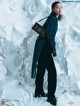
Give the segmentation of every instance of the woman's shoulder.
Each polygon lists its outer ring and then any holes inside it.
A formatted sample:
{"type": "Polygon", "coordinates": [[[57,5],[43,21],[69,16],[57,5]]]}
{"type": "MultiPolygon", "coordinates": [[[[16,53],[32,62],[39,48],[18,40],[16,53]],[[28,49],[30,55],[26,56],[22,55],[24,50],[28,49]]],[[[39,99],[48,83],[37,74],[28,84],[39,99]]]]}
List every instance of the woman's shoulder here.
{"type": "Polygon", "coordinates": [[[50,24],[53,23],[57,24],[57,20],[56,16],[53,16],[49,18],[49,22],[50,24]]]}
{"type": "Polygon", "coordinates": [[[50,16],[50,20],[54,20],[57,21],[57,20],[56,16],[52,16],[51,18],[50,16]]]}

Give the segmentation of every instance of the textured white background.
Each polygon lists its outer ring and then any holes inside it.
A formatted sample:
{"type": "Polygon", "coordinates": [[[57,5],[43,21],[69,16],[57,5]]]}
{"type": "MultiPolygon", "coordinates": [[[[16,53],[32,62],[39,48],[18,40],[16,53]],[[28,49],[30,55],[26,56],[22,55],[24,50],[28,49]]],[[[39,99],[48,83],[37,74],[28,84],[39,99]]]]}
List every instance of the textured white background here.
{"type": "MultiPolygon", "coordinates": [[[[45,105],[43,106],[49,106],[51,105],[44,100],[46,99],[41,98],[37,99],[33,98],[34,88],[34,81],[30,77],[31,72],[31,68],[33,52],[35,41],[38,35],[33,31],[31,29],[32,25],[37,21],[42,18],[49,15],[50,11],[50,7],[53,1],[56,1],[54,0],[0,0],[0,99],[4,98],[5,99],[7,100],[7,104],[11,106],[13,105],[16,106],[39,106],[43,104],[45,105]]],[[[57,68],[58,80],[58,84],[56,93],[56,97],[59,97],[58,104],[58,106],[79,106],[77,96],[76,97],[74,96],[80,94],[80,43],[80,13],[79,15],[80,7],[80,1],[79,3],[73,2],[75,3],[67,2],[66,3],[62,3],[63,7],[63,17],[61,21],[59,24],[58,31],[56,35],[56,47],[58,56],[55,60],[56,68],[57,68]],[[65,99],[62,101],[60,100],[65,99]],[[64,92],[63,94],[61,93],[64,92]]],[[[47,82],[46,81],[46,75],[45,77],[45,80],[44,87],[46,91],[47,82]]],[[[45,20],[40,23],[41,24],[46,21],[45,20]]]]}

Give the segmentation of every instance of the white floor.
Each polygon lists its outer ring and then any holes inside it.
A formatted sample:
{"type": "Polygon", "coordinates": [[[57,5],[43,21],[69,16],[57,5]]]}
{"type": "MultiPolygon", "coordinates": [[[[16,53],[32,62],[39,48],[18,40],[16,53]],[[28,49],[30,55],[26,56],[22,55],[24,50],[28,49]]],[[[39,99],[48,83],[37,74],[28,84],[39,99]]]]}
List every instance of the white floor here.
{"type": "MultiPolygon", "coordinates": [[[[74,94],[74,92],[72,93],[65,91],[67,90],[62,89],[61,91],[60,89],[59,94],[57,90],[56,95],[57,97],[58,95],[57,100],[57,106],[79,106],[80,96],[80,95],[75,92],[74,94]],[[60,90],[61,92],[61,93],[60,95],[60,90]]],[[[42,97],[36,98],[32,95],[34,95],[34,86],[30,87],[29,86],[27,87],[26,88],[30,94],[28,101],[29,100],[27,103],[27,106],[53,106],[48,102],[46,100],[47,98],[42,97]]]]}
{"type": "MultiPolygon", "coordinates": [[[[57,106],[79,106],[80,96],[80,95],[76,94],[70,94],[66,91],[64,90],[62,94],[58,96],[60,97],[57,97],[57,106]]],[[[47,102],[46,101],[47,98],[39,97],[41,98],[34,98],[33,95],[32,95],[30,103],[32,103],[32,104],[28,106],[51,106],[51,104],[47,102]]],[[[32,94],[33,94],[33,93],[32,92],[32,94]]]]}
{"type": "MultiPolygon", "coordinates": [[[[49,102],[45,101],[47,100],[47,96],[46,98],[42,97],[36,98],[34,96],[35,86],[33,85],[26,85],[28,84],[21,86],[23,85],[16,85],[16,83],[14,87],[13,88],[14,80],[13,82],[9,82],[8,84],[8,81],[6,85],[5,83],[5,87],[3,84],[3,88],[4,86],[5,88],[2,93],[2,97],[1,97],[0,98],[0,102],[1,104],[1,100],[4,99],[5,99],[6,105],[0,105],[1,106],[52,106],[49,102]]],[[[56,95],[55,93],[57,100],[57,106],[80,106],[80,102],[79,104],[80,98],[80,90],[67,89],[70,91],[65,90],[65,88],[58,86],[60,87],[57,87],[56,91],[56,95]]],[[[0,97],[1,95],[1,94],[0,92],[0,97]]],[[[45,90],[46,92],[46,89],[45,90]]]]}

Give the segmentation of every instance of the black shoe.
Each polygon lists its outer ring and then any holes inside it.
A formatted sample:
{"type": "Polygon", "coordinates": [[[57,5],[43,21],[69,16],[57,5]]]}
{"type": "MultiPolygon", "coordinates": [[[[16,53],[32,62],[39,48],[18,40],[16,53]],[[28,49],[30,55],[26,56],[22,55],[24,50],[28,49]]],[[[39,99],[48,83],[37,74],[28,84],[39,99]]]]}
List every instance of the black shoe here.
{"type": "Polygon", "coordinates": [[[47,102],[51,103],[51,104],[56,106],[57,101],[55,97],[55,95],[53,98],[49,98],[48,97],[47,102]]]}
{"type": "Polygon", "coordinates": [[[47,93],[41,92],[35,92],[34,98],[35,97],[47,97],[47,93]]]}

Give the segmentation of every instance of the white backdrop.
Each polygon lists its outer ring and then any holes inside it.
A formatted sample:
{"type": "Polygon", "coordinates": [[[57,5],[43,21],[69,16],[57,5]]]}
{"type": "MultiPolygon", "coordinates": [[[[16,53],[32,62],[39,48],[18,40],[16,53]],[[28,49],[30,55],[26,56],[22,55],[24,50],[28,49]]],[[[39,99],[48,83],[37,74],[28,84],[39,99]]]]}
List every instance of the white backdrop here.
{"type": "MultiPolygon", "coordinates": [[[[37,21],[42,18],[49,15],[50,11],[50,7],[53,1],[57,1],[55,0],[0,0],[0,93],[0,98],[4,98],[7,100],[20,100],[19,104],[12,102],[16,106],[20,105],[23,106],[28,106],[27,102],[26,101],[29,99],[30,85],[33,85],[32,87],[34,88],[34,81],[30,77],[31,72],[31,68],[33,52],[35,41],[38,35],[31,29],[32,25],[37,21]],[[25,102],[26,103],[23,102],[24,98],[24,94],[26,97],[25,102]]],[[[79,12],[80,8],[80,3],[74,2],[75,3],[69,2],[65,2],[67,3],[62,3],[63,7],[63,17],[61,21],[59,23],[58,31],[56,35],[56,47],[58,56],[55,62],[57,70],[58,78],[58,90],[60,86],[66,90],[69,90],[70,93],[74,93],[75,95],[75,92],[80,90],[80,16],[79,12]]],[[[45,77],[45,89],[46,87],[46,75],[45,77]]],[[[45,20],[41,22],[42,25],[45,20]]],[[[55,94],[58,96],[58,93],[55,94]]],[[[9,104],[11,106],[10,101],[9,104]]]]}

